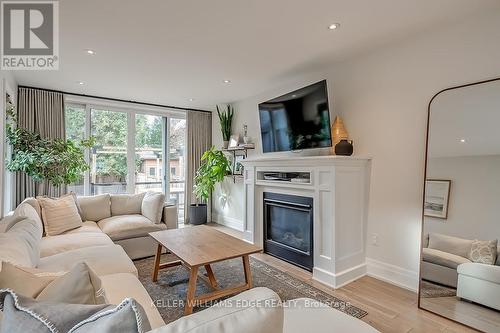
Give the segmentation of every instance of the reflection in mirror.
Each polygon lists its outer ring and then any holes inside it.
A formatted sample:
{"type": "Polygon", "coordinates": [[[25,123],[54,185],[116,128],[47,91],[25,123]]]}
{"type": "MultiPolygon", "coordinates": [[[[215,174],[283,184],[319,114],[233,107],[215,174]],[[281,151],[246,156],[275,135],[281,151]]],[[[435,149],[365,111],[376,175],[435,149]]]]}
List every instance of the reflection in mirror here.
{"type": "Polygon", "coordinates": [[[485,332],[500,332],[500,262],[498,242],[500,235],[500,79],[444,91],[437,95],[430,105],[424,210],[420,295],[420,307],[485,332]]]}

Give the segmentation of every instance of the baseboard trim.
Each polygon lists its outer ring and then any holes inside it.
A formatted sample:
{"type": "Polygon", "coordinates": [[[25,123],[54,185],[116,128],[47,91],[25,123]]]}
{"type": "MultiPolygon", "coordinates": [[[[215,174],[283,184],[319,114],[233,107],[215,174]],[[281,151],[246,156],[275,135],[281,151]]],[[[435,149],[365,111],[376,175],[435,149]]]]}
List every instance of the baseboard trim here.
{"type": "Polygon", "coordinates": [[[316,267],[313,268],[313,279],[318,281],[329,286],[337,289],[342,287],[366,275],[366,264],[361,264],[338,273],[334,274],[323,269],[316,267]]]}
{"type": "Polygon", "coordinates": [[[212,216],[212,221],[217,223],[228,227],[239,231],[244,231],[243,225],[243,221],[235,218],[223,216],[213,213],[212,216]]]}
{"type": "Polygon", "coordinates": [[[367,265],[367,275],[374,278],[384,281],[402,288],[416,292],[418,288],[418,273],[404,268],[373,259],[367,257],[366,261],[367,265]]]}

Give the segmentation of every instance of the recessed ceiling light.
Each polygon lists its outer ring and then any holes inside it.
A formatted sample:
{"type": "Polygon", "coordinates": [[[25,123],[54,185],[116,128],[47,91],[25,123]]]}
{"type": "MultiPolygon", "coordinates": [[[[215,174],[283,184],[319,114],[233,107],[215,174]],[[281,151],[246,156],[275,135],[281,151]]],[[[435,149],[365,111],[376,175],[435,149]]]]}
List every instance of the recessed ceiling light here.
{"type": "Polygon", "coordinates": [[[460,139],[461,144],[462,143],[465,143],[467,141],[464,139],[460,139]]]}
{"type": "Polygon", "coordinates": [[[225,83],[227,84],[232,82],[231,81],[231,80],[226,79],[222,81],[225,83]]]}
{"type": "Polygon", "coordinates": [[[87,54],[91,55],[95,55],[95,51],[90,49],[86,49],[88,50],[85,50],[87,54]]]}
{"type": "Polygon", "coordinates": [[[189,98],[189,101],[192,102],[194,101],[194,98],[189,98]]]}
{"type": "Polygon", "coordinates": [[[329,25],[328,28],[328,29],[333,30],[337,29],[341,26],[340,25],[339,23],[333,23],[329,25]]]}
{"type": "Polygon", "coordinates": [[[80,85],[84,85],[84,82],[81,81],[77,83],[80,85]]]}
{"type": "Polygon", "coordinates": [[[294,94],[290,97],[294,98],[298,96],[297,95],[294,94]]]}

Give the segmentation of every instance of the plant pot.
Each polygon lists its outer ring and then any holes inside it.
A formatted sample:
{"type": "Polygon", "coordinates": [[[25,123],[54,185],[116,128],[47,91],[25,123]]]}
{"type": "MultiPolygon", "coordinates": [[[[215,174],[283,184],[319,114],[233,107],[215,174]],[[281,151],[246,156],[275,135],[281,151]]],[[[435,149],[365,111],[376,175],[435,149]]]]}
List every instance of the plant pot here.
{"type": "Polygon", "coordinates": [[[207,224],[207,205],[205,204],[191,204],[189,210],[189,220],[190,224],[195,225],[207,224]]]}
{"type": "Polygon", "coordinates": [[[226,149],[227,149],[229,145],[229,141],[223,141],[223,148],[226,149]]]}

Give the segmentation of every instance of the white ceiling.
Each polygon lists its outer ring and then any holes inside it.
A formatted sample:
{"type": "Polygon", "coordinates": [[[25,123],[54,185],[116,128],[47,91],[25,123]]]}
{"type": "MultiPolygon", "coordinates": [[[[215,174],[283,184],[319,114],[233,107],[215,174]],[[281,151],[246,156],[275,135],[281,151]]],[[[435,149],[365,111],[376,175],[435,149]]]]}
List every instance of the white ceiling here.
{"type": "Polygon", "coordinates": [[[500,133],[499,129],[500,119],[500,81],[493,82],[456,89],[450,90],[438,95],[431,105],[428,154],[430,158],[441,157],[474,156],[485,155],[500,155],[500,133]]]}
{"type": "Polygon", "coordinates": [[[127,0],[64,0],[60,3],[60,69],[56,71],[16,71],[14,75],[19,84],[87,94],[179,106],[212,109],[216,103],[232,102],[272,89],[305,68],[311,68],[327,61],[332,62],[421,33],[432,33],[433,29],[462,20],[481,12],[500,8],[500,0],[240,0],[151,0],[147,1],[127,0]],[[342,26],[333,32],[326,28],[333,22],[339,22],[342,26]],[[95,49],[96,55],[88,56],[84,49],[95,49]],[[223,83],[224,79],[232,80],[230,84],[223,83]],[[80,87],[79,81],[86,83],[80,87]]]}

